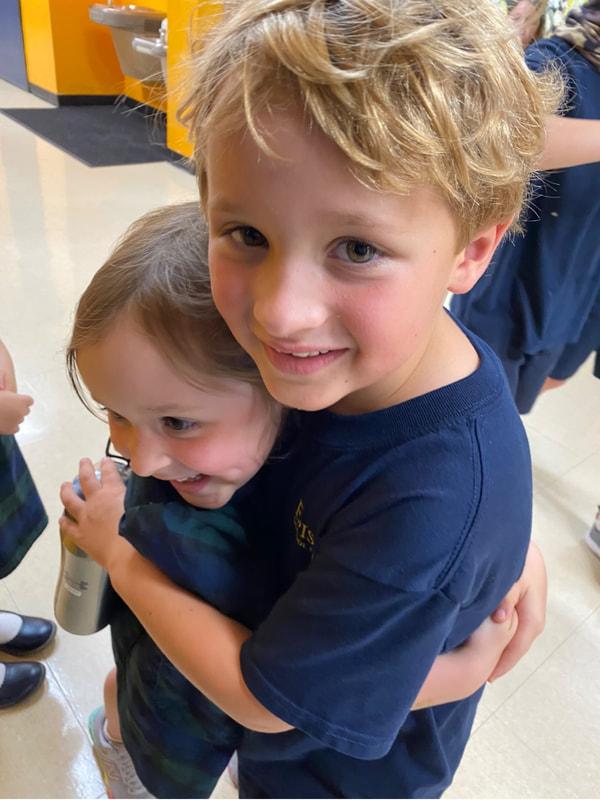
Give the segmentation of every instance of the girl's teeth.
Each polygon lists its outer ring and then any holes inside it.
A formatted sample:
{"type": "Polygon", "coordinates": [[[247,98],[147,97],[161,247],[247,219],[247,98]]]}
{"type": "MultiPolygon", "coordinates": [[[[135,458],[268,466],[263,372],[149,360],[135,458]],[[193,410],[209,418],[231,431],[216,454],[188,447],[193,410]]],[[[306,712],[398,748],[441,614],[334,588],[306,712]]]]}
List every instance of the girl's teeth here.
{"type": "Polygon", "coordinates": [[[329,352],[329,350],[325,350],[321,351],[317,350],[318,351],[311,351],[303,353],[291,353],[292,357],[303,358],[314,357],[321,354],[325,354],[329,352]]]}
{"type": "Polygon", "coordinates": [[[202,477],[202,474],[197,474],[196,476],[178,481],[178,482],[183,483],[189,483],[194,482],[198,480],[202,477]]]}
{"type": "Polygon", "coordinates": [[[330,349],[300,352],[296,353],[287,351],[279,350],[277,348],[273,348],[279,353],[283,355],[291,356],[297,358],[303,358],[314,357],[320,355],[329,353],[330,349]]]}

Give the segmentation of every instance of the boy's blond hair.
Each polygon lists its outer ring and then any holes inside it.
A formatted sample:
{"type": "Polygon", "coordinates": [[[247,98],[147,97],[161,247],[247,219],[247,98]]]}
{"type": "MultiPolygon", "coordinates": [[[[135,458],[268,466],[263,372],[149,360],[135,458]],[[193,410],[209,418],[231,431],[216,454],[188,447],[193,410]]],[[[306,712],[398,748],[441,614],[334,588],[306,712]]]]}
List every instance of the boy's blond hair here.
{"type": "Polygon", "coordinates": [[[222,18],[203,43],[195,64],[195,87],[181,114],[189,125],[195,145],[195,157],[202,198],[206,195],[206,146],[208,137],[248,129],[261,148],[273,155],[257,118],[267,110],[276,111],[294,104],[303,108],[308,124],[316,124],[347,155],[354,175],[365,185],[381,190],[405,193],[420,184],[434,185],[456,215],[460,244],[468,242],[479,229],[519,214],[528,182],[544,144],[544,116],[556,109],[560,96],[559,81],[554,75],[536,76],[525,65],[521,47],[506,17],[488,0],[229,0],[222,18]]]}
{"type": "Polygon", "coordinates": [[[79,301],[66,354],[68,374],[77,394],[87,407],[95,412],[82,385],[77,366],[77,354],[84,347],[96,344],[107,334],[123,314],[128,314],[168,360],[190,383],[202,386],[210,379],[236,379],[255,385],[268,397],[255,364],[235,340],[216,308],[212,299],[208,266],[208,235],[206,223],[197,202],[189,202],[165,207],[149,212],[130,226],[102,267],[97,271],[79,301]]]}

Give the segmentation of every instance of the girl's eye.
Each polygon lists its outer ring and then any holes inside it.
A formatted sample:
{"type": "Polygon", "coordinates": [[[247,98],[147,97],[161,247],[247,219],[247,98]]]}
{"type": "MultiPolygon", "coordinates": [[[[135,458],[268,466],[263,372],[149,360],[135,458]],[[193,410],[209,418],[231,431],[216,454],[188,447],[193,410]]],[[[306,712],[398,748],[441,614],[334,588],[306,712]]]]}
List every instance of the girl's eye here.
{"type": "Polygon", "coordinates": [[[171,417],[165,417],[161,419],[163,424],[169,430],[177,432],[185,432],[193,429],[199,424],[194,421],[171,417]]]}
{"type": "Polygon", "coordinates": [[[381,253],[374,245],[362,240],[349,239],[339,243],[335,248],[333,252],[335,257],[348,261],[355,264],[363,264],[368,263],[375,259],[381,253]]]}
{"type": "Polygon", "coordinates": [[[267,244],[266,239],[257,229],[250,226],[243,226],[235,229],[230,232],[230,236],[236,243],[241,244],[247,247],[263,247],[267,244]]]}

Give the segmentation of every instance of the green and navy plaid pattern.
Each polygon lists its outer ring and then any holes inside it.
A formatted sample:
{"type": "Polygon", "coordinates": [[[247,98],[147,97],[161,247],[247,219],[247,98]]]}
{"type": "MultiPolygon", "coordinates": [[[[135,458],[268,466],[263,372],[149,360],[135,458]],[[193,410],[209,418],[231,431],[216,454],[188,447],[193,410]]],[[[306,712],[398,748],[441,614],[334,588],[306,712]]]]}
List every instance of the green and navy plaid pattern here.
{"type": "MultiPolygon", "coordinates": [[[[118,700],[122,736],[140,779],[148,790],[157,797],[209,797],[238,744],[244,730],[201,693],[170,663],[126,606],[122,605],[111,623],[113,649],[117,666],[118,700]]],[[[267,587],[268,565],[255,554],[232,506],[217,510],[203,510],[189,506],[164,482],[132,476],[128,489],[125,515],[121,521],[120,533],[176,583],[202,598],[227,615],[253,629],[266,614],[274,601],[267,587]]]]}
{"type": "Polygon", "coordinates": [[[48,518],[41,500],[14,436],[10,435],[0,435],[0,577],[4,577],[16,568],[32,545],[48,524],[48,518]]]}

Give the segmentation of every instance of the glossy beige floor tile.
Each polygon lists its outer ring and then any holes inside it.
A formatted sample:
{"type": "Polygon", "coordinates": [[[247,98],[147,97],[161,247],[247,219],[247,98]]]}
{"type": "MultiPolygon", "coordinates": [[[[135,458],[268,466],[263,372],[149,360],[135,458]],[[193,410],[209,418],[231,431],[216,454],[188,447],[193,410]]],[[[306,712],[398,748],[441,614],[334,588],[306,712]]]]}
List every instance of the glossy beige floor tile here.
{"type": "Polygon", "coordinates": [[[592,370],[591,359],[582,369],[577,380],[571,380],[563,387],[544,394],[539,400],[530,417],[529,425],[547,436],[551,440],[586,455],[597,453],[600,439],[600,415],[598,411],[598,400],[597,393],[594,389],[585,390],[588,383],[585,379],[592,370]]]}
{"type": "Polygon", "coordinates": [[[52,653],[47,660],[49,668],[47,680],[42,690],[34,696],[17,707],[2,711],[0,730],[0,745],[1,761],[0,796],[37,798],[98,797],[105,791],[94,761],[85,731],[84,723],[78,720],[51,666],[53,658],[52,653]]]}
{"type": "Polygon", "coordinates": [[[237,790],[229,778],[229,777],[226,771],[222,776],[214,790],[214,791],[211,797],[215,798],[219,798],[222,800],[229,800],[232,798],[237,798],[238,794],[237,790]]]}
{"type": "Polygon", "coordinates": [[[568,640],[561,645],[557,650],[520,690],[515,693],[497,713],[497,718],[513,732],[516,739],[533,751],[552,773],[557,775],[565,785],[571,784],[573,795],[562,796],[597,797],[600,793],[598,771],[600,726],[600,610],[589,617],[568,640]]]}
{"type": "Polygon", "coordinates": [[[537,489],[544,485],[551,485],[572,468],[584,461],[587,455],[557,442],[540,432],[526,421],[526,425],[534,467],[534,476],[537,489]]]}
{"type": "MultiPolygon", "coordinates": [[[[22,389],[35,396],[35,407],[18,437],[51,517],[49,528],[34,546],[21,566],[0,584],[0,607],[50,616],[59,555],[56,521],[61,511],[57,492],[60,482],[72,478],[81,455],[101,456],[107,429],[82,408],[65,380],[63,352],[76,299],[125,227],[144,211],[162,204],[195,198],[194,178],[170,163],[89,169],[0,114],[0,218],[2,309],[0,332],[13,352],[22,389]]],[[[545,552],[551,585],[547,629],[515,670],[488,689],[481,704],[474,733],[448,797],[511,798],[600,797],[600,761],[598,754],[600,707],[598,668],[600,653],[600,563],[582,542],[600,498],[600,382],[592,378],[589,363],[565,388],[543,396],[526,421],[534,459],[534,535],[545,552]]],[[[55,644],[41,655],[48,668],[48,682],[43,691],[22,706],[0,713],[0,797],[101,797],[105,792],[91,754],[86,728],[87,714],[101,702],[102,681],[112,661],[107,631],[90,637],[76,637],[60,631],[55,644]]],[[[0,81],[0,107],[47,107],[43,102],[0,81]]],[[[235,790],[224,775],[214,796],[235,797],[235,790]]]]}
{"type": "Polygon", "coordinates": [[[444,798],[473,798],[478,800],[482,798],[560,798],[573,797],[571,783],[555,774],[534,751],[516,738],[511,728],[497,719],[492,719],[475,731],[467,747],[462,766],[452,786],[445,794],[444,798]]]}

